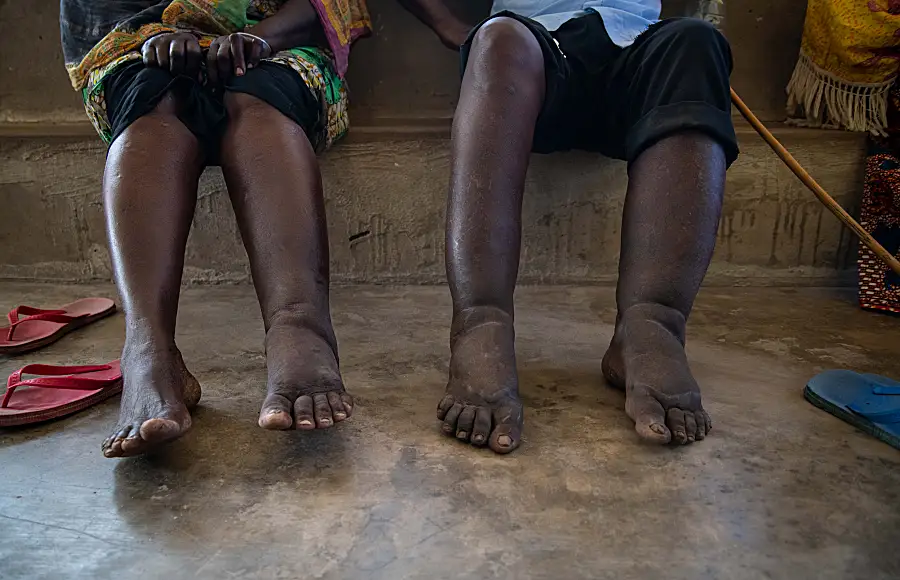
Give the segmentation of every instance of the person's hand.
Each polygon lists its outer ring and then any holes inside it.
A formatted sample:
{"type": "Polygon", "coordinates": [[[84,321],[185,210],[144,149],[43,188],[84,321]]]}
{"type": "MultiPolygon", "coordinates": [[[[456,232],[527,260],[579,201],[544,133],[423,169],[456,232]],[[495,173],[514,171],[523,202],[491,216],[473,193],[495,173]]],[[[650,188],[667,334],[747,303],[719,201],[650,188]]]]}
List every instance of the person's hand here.
{"type": "Polygon", "coordinates": [[[157,67],[169,70],[174,75],[181,75],[196,76],[199,72],[202,61],[202,54],[200,45],[196,37],[189,33],[166,33],[149,38],[142,46],[142,55],[144,66],[157,67]]]}
{"type": "Polygon", "coordinates": [[[222,83],[232,75],[241,76],[250,68],[257,66],[261,59],[271,56],[272,50],[269,44],[264,39],[248,33],[239,32],[219,37],[211,43],[207,56],[207,72],[209,80],[212,84],[222,83]]]}

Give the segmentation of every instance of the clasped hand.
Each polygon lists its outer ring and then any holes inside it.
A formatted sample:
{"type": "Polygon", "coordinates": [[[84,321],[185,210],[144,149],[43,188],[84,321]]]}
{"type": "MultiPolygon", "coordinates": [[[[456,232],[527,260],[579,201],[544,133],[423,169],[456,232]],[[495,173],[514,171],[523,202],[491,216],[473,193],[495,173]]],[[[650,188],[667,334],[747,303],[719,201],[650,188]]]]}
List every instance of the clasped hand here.
{"type": "MultiPolygon", "coordinates": [[[[220,84],[232,76],[242,76],[248,70],[258,65],[261,60],[272,55],[272,49],[264,39],[248,33],[237,32],[216,38],[207,50],[205,57],[208,78],[211,84],[220,84]]],[[[204,60],[204,54],[197,38],[192,34],[184,32],[160,34],[146,41],[142,47],[142,58],[145,66],[167,69],[174,75],[198,76],[204,60]]]]}

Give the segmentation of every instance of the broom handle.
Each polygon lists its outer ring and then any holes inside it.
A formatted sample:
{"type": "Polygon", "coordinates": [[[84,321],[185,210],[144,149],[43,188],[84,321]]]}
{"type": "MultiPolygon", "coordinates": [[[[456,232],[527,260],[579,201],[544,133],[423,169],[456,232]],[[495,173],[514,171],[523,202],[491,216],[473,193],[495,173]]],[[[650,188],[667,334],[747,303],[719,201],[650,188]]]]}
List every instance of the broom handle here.
{"type": "Polygon", "coordinates": [[[787,166],[839,220],[849,228],[861,241],[896,273],[900,276],[900,261],[888,251],[857,222],[854,218],[843,209],[841,205],[822,188],[773,135],[746,105],[733,89],[731,89],[731,99],[740,112],[787,166]]]}

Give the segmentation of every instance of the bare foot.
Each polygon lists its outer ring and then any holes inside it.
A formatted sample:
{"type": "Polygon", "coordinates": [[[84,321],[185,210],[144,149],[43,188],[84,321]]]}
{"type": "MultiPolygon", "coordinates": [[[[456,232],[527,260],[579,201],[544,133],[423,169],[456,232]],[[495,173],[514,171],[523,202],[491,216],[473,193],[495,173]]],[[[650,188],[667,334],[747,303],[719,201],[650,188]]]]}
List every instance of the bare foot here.
{"type": "Polygon", "coordinates": [[[190,411],[198,404],[201,394],[200,385],[186,368],[180,353],[176,348],[166,349],[126,346],[122,356],[122,364],[124,383],[119,421],[112,433],[102,444],[103,455],[110,458],[134,456],[148,452],[163,443],[178,438],[191,427],[190,411]]]}
{"type": "Polygon", "coordinates": [[[306,325],[286,320],[273,322],[266,336],[266,348],[268,371],[267,397],[263,403],[259,419],[259,427],[271,430],[285,430],[293,428],[304,430],[327,428],[350,417],[353,410],[353,399],[345,390],[340,373],[334,338],[329,324],[328,332],[318,332],[306,325]]]}
{"type": "Polygon", "coordinates": [[[686,444],[705,438],[712,426],[710,418],[702,406],[699,386],[691,374],[684,350],[685,317],[677,310],[657,304],[637,304],[620,314],[613,340],[603,360],[603,374],[609,382],[626,393],[626,412],[635,422],[635,429],[640,437],[650,442],[661,444],[675,443],[686,444]]]}
{"type": "Polygon", "coordinates": [[[520,445],[523,426],[523,408],[518,393],[518,381],[516,368],[514,330],[512,318],[500,309],[489,307],[477,307],[458,313],[454,320],[451,341],[450,374],[445,396],[438,405],[437,418],[443,421],[442,430],[445,434],[476,446],[488,445],[491,450],[501,454],[509,453],[520,445]]]}

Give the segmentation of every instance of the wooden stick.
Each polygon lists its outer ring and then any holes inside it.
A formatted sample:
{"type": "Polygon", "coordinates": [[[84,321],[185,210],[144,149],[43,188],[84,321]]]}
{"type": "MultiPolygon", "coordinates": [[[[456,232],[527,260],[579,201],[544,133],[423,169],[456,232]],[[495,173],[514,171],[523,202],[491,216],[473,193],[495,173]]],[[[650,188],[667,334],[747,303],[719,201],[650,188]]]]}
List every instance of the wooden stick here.
{"type": "Polygon", "coordinates": [[[900,261],[888,251],[876,240],[821,187],[785,148],[763,124],[732,89],[731,98],[735,105],[741,113],[759,134],[789,168],[838,219],[852,231],[861,241],[896,273],[900,276],[900,261]]]}

